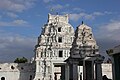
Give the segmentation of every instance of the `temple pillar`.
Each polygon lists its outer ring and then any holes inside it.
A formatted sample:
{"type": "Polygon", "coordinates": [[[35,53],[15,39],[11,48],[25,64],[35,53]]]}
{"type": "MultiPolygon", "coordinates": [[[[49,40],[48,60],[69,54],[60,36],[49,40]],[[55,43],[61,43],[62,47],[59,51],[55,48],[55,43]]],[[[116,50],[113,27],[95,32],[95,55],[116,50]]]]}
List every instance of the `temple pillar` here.
{"type": "Polygon", "coordinates": [[[70,64],[69,68],[70,66],[70,79],[68,80],[78,80],[78,66],[77,68],[78,64],[76,63],[72,63],[74,64],[70,64]]]}
{"type": "Polygon", "coordinates": [[[94,80],[95,79],[94,74],[94,61],[92,61],[92,69],[91,67],[92,71],[92,80],[94,80]]]}
{"type": "Polygon", "coordinates": [[[85,60],[83,60],[83,80],[86,80],[86,69],[85,64],[85,60]]]}
{"type": "Polygon", "coordinates": [[[54,76],[55,74],[54,80],[57,80],[57,74],[55,72],[54,76]]]}
{"type": "Polygon", "coordinates": [[[101,68],[102,61],[95,61],[95,68],[96,80],[102,80],[102,66],[101,68]]]}
{"type": "Polygon", "coordinates": [[[65,66],[65,80],[69,80],[69,67],[67,63],[65,66]]]}
{"type": "Polygon", "coordinates": [[[65,65],[62,65],[61,68],[61,80],[65,80],[65,65]]]}
{"type": "Polygon", "coordinates": [[[113,55],[114,59],[114,66],[115,76],[115,80],[120,80],[120,54],[115,54],[113,55]]]}
{"type": "Polygon", "coordinates": [[[52,74],[51,78],[53,79],[50,80],[54,80],[54,65],[55,64],[51,63],[51,76],[52,74]]]}
{"type": "Polygon", "coordinates": [[[39,62],[37,59],[36,64],[36,72],[39,72],[39,65],[40,67],[39,62]]]}

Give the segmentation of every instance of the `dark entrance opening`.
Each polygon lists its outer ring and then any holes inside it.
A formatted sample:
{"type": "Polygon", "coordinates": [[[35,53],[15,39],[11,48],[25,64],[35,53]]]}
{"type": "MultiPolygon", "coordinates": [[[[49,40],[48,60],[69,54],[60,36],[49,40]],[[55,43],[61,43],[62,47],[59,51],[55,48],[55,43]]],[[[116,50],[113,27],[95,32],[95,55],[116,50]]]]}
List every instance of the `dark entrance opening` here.
{"type": "Polygon", "coordinates": [[[61,27],[59,27],[58,30],[58,32],[61,32],[61,27]]]}
{"type": "Polygon", "coordinates": [[[1,80],[5,80],[5,77],[1,77],[1,80]]]}
{"type": "Polygon", "coordinates": [[[63,51],[61,49],[59,52],[59,57],[63,57],[63,51]]]}
{"type": "Polygon", "coordinates": [[[62,37],[58,37],[58,42],[61,43],[62,43],[62,37]]]}

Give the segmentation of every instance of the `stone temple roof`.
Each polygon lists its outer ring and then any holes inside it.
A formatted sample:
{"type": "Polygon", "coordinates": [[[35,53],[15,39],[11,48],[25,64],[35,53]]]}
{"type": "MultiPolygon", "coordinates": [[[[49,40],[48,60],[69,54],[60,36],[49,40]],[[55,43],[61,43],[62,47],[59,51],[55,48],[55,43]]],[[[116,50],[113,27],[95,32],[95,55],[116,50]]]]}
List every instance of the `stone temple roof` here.
{"type": "Polygon", "coordinates": [[[91,27],[90,27],[85,24],[82,24],[77,27],[80,29],[85,29],[83,28],[87,29],[91,29],[91,27]]]}

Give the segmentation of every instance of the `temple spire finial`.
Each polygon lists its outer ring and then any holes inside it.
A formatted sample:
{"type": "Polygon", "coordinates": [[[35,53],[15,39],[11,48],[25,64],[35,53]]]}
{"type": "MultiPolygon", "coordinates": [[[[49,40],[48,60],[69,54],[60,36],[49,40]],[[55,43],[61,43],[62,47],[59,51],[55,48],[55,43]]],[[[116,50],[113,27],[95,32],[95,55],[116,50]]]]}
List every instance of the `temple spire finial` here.
{"type": "Polygon", "coordinates": [[[82,24],[85,24],[83,22],[82,20],[82,24]]]}
{"type": "Polygon", "coordinates": [[[57,15],[60,13],[56,12],[56,16],[57,15]]]}

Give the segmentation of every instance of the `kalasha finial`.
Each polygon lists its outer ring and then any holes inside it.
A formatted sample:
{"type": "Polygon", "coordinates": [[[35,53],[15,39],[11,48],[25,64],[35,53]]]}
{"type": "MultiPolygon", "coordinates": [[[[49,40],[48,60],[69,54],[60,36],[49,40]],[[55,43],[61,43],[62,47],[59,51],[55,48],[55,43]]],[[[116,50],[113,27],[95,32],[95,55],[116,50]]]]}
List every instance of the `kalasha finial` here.
{"type": "Polygon", "coordinates": [[[82,23],[83,25],[83,20],[82,23]]]}
{"type": "Polygon", "coordinates": [[[56,16],[57,15],[60,13],[56,12],[56,16]]]}

